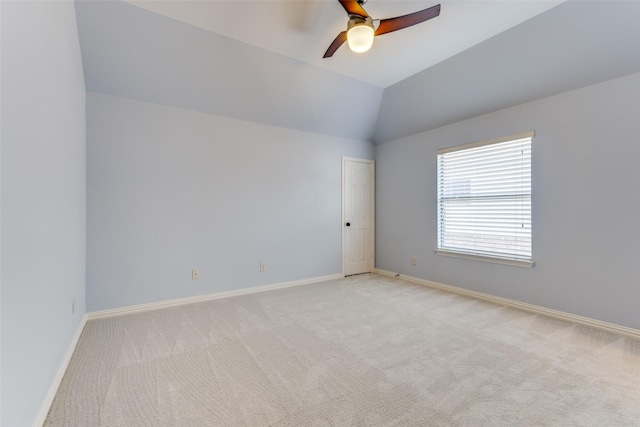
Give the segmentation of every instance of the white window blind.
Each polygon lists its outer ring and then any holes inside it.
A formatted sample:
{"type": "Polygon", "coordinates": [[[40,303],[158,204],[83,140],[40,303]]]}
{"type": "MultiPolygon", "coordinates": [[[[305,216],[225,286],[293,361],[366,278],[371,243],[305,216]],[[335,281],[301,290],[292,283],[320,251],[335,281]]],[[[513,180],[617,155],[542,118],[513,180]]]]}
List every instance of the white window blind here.
{"type": "Polygon", "coordinates": [[[438,251],[449,252],[491,258],[521,261],[532,261],[531,236],[531,144],[533,131],[499,139],[438,150],[438,251]]]}

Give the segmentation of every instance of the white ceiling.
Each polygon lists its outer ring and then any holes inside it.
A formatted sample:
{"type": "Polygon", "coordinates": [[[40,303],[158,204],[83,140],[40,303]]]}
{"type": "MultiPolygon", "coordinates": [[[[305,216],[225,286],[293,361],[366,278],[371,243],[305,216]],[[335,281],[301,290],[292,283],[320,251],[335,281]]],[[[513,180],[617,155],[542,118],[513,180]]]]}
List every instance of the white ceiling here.
{"type": "Polygon", "coordinates": [[[286,56],[290,58],[356,79],[380,88],[385,88],[459,53],[560,4],[564,1],[528,0],[495,1],[477,0],[431,0],[409,1],[369,0],[364,7],[374,19],[394,17],[430,7],[439,3],[443,5],[440,16],[424,23],[376,38],[373,48],[365,54],[352,53],[345,44],[332,58],[323,59],[322,55],[338,33],[346,28],[347,14],[337,0],[169,0],[125,0],[130,4],[208,31],[286,56]]]}
{"type": "MultiPolygon", "coordinates": [[[[325,50],[344,24],[346,15],[337,0],[297,1],[286,0],[188,1],[184,0],[146,1],[133,5],[131,0],[76,0],[76,14],[87,91],[95,92],[247,121],[352,139],[383,143],[483,114],[623,76],[640,72],[637,42],[640,38],[640,1],[466,1],[442,0],[442,16],[422,24],[377,38],[372,51],[355,55],[345,45],[330,59],[321,59],[325,50]]],[[[396,16],[436,4],[433,0],[417,2],[370,0],[366,9],[374,16],[396,16]],[[389,8],[378,13],[374,6],[389,8]]]]}

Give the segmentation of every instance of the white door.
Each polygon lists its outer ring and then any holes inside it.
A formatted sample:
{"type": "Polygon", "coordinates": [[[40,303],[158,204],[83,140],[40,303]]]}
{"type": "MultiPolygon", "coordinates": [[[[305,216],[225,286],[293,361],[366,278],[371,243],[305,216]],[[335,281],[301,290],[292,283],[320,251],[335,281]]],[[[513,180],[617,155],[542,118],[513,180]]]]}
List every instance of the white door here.
{"type": "Polygon", "coordinates": [[[342,226],[343,230],[342,236],[343,272],[345,276],[370,272],[373,270],[374,248],[374,160],[343,158],[343,206],[342,211],[343,222],[342,226]]]}

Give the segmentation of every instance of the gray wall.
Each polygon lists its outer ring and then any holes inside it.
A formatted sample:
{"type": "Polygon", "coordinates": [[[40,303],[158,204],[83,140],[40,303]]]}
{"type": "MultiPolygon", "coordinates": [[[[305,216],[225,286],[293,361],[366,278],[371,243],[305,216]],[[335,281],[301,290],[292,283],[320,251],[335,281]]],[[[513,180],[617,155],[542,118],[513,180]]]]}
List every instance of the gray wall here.
{"type": "Polygon", "coordinates": [[[1,140],[2,144],[1,173],[1,237],[2,264],[1,268],[2,414],[0,424],[4,426],[28,426],[33,422],[85,312],[85,202],[85,92],[73,2],[2,2],[1,140]],[[76,314],[71,314],[71,302],[74,297],[78,300],[76,314]]]}
{"type": "Polygon", "coordinates": [[[640,133],[640,73],[503,110],[377,146],[377,220],[376,263],[378,268],[606,321],[640,329],[638,306],[640,299],[640,193],[640,145],[637,138],[640,133]],[[533,141],[533,256],[536,263],[534,268],[526,269],[436,255],[436,149],[502,136],[535,129],[536,135],[533,141]],[[410,265],[411,256],[417,256],[417,266],[410,265]]]}
{"type": "Polygon", "coordinates": [[[87,308],[92,311],[341,273],[341,156],[373,158],[374,148],[370,142],[326,136],[249,122],[89,92],[87,96],[87,240],[87,308]],[[191,280],[192,268],[200,269],[200,280],[191,280]],[[259,273],[260,261],[268,263],[268,272],[259,273]]]}

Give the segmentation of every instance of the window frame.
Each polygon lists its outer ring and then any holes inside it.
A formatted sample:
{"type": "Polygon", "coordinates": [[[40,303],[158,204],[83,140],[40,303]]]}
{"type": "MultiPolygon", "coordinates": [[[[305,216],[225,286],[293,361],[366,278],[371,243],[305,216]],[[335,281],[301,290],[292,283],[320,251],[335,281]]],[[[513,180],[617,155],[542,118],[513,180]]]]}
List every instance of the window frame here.
{"type": "MultiPolygon", "coordinates": [[[[530,147],[533,148],[533,139],[535,135],[534,130],[502,137],[466,144],[444,148],[437,150],[437,180],[436,184],[437,214],[436,246],[435,253],[439,255],[460,258],[482,261],[526,268],[532,268],[535,263],[533,259],[533,208],[532,204],[533,196],[533,189],[529,193],[530,202],[529,218],[531,219],[530,238],[530,249],[531,257],[526,259],[521,259],[513,257],[475,253],[471,250],[467,251],[461,250],[456,252],[455,248],[441,248],[441,216],[440,212],[442,200],[441,193],[441,187],[440,156],[449,153],[462,151],[485,146],[525,139],[530,139],[530,147]]],[[[531,164],[529,170],[529,179],[532,179],[533,169],[531,164]]]]}

